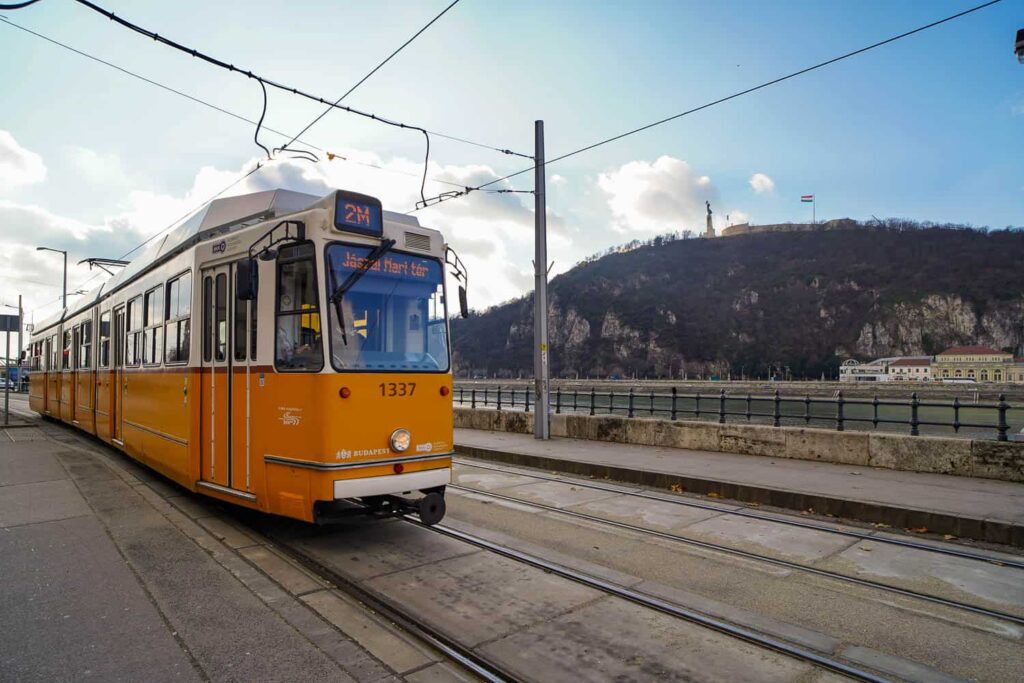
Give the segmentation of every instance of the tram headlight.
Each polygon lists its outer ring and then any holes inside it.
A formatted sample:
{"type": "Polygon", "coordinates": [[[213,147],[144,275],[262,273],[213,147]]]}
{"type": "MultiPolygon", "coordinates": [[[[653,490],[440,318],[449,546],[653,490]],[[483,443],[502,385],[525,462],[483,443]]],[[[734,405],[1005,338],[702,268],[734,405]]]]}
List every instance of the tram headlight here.
{"type": "Polygon", "coordinates": [[[397,429],[390,435],[390,445],[392,450],[399,453],[404,452],[411,446],[411,436],[408,430],[404,429],[397,429]]]}

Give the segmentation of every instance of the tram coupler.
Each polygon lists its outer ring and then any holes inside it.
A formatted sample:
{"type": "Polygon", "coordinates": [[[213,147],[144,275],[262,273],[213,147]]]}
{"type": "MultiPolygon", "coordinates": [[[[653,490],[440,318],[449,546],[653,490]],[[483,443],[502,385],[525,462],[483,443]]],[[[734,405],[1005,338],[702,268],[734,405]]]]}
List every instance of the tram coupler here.
{"type": "Polygon", "coordinates": [[[411,515],[417,515],[422,523],[429,526],[438,523],[445,516],[446,508],[442,486],[438,489],[427,490],[421,498],[408,498],[398,495],[380,495],[351,500],[319,501],[314,505],[314,519],[316,524],[325,525],[336,523],[359,516],[366,516],[381,519],[411,515]]]}

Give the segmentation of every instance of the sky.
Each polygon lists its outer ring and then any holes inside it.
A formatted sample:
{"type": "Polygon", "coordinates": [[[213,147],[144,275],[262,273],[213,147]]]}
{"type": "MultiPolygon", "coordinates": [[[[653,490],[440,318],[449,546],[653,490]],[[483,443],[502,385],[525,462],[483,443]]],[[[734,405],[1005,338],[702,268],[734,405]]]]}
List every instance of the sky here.
{"type": "MultiPolygon", "coordinates": [[[[1024,0],[1007,1],[864,54],[547,166],[549,249],[554,275],[613,245],[679,230],[703,231],[706,200],[712,204],[716,229],[738,222],[769,223],[811,219],[799,195],[815,193],[818,219],[895,217],[999,227],[1024,225],[1024,67],[1013,57],[1013,34],[1024,25],[1024,0]]],[[[548,159],[933,21],[978,3],[956,1],[763,2],[463,0],[350,96],[347,105],[446,134],[531,155],[535,120],[544,120],[548,159]]],[[[323,195],[338,187],[377,196],[388,210],[408,212],[418,200],[424,137],[340,112],[331,112],[301,139],[339,156],[316,164],[279,156],[269,163],[253,141],[255,126],[82,56],[0,21],[0,304],[13,304],[22,293],[28,319],[40,320],[60,310],[61,257],[34,249],[36,245],[69,250],[69,292],[99,286],[105,274],[74,264],[87,256],[120,257],[234,182],[263,159],[263,168],[229,189],[224,196],[280,187],[323,195]]],[[[119,16],[274,80],[335,100],[446,6],[450,0],[249,2],[241,13],[237,3],[178,0],[173,3],[103,0],[119,16]]],[[[44,0],[26,9],[0,13],[8,21],[248,119],[259,119],[263,97],[255,81],[210,66],[118,26],[70,0],[44,0]]],[[[470,269],[470,305],[479,310],[532,290],[533,198],[530,194],[475,194],[414,213],[422,224],[442,230],[470,269]]],[[[529,167],[529,160],[433,136],[426,194],[455,189],[432,179],[474,186],[529,167]]],[[[294,135],[321,112],[323,106],[270,90],[265,126],[294,135]]],[[[531,191],[532,172],[493,186],[531,191]]],[[[286,140],[264,129],[260,139],[270,148],[286,140]]]]}

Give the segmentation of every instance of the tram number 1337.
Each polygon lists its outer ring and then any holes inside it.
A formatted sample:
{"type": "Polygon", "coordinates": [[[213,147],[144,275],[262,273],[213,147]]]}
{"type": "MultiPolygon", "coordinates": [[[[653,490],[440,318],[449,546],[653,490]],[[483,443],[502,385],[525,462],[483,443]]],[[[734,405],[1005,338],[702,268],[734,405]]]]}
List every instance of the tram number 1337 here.
{"type": "Polygon", "coordinates": [[[382,397],[404,397],[413,395],[416,387],[416,383],[407,383],[403,382],[393,383],[380,383],[379,387],[382,397]]]}

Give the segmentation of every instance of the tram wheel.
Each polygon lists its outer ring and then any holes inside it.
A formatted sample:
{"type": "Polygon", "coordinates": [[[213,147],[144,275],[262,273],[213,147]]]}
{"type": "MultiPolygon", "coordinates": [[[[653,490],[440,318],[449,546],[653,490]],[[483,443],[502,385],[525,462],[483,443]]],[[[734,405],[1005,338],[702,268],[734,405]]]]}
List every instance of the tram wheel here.
{"type": "Polygon", "coordinates": [[[418,506],[418,512],[421,522],[426,525],[433,525],[441,521],[445,514],[446,510],[446,504],[443,496],[438,493],[429,493],[420,500],[418,506]]]}

